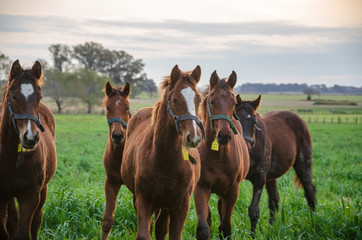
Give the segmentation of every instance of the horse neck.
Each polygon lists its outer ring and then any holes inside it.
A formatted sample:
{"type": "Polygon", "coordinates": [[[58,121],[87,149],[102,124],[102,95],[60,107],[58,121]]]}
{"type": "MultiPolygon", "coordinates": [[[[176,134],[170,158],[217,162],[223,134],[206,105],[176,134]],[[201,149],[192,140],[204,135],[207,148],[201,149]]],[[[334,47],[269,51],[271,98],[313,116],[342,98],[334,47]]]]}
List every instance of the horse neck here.
{"type": "Polygon", "coordinates": [[[7,149],[8,148],[16,148],[20,141],[18,136],[15,131],[15,129],[13,125],[11,120],[10,115],[6,101],[4,101],[3,104],[2,109],[2,113],[0,127],[0,144],[7,149]]]}
{"type": "Polygon", "coordinates": [[[156,154],[160,154],[163,156],[173,157],[172,156],[178,153],[177,149],[181,151],[182,144],[182,140],[180,136],[177,132],[175,125],[171,122],[171,118],[169,117],[169,113],[167,110],[167,103],[166,96],[164,96],[157,111],[157,117],[155,121],[154,135],[153,142],[153,148],[156,152],[156,154]]]}

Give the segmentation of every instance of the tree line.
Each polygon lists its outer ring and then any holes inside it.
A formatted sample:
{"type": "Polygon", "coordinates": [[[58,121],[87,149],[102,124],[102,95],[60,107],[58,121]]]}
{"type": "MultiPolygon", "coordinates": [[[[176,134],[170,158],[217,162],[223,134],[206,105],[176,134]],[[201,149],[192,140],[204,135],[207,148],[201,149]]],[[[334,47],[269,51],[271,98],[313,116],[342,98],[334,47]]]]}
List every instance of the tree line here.
{"type": "MultiPolygon", "coordinates": [[[[52,98],[57,103],[58,113],[62,112],[65,98],[74,97],[81,99],[87,105],[88,113],[92,113],[92,106],[100,103],[101,99],[104,95],[101,91],[104,87],[105,83],[109,81],[117,85],[122,85],[128,82],[132,85],[131,97],[134,97],[142,92],[147,92],[151,95],[158,90],[153,80],[148,78],[144,70],[145,65],[141,59],[136,59],[127,52],[107,49],[102,44],[94,42],[84,42],[86,43],[73,46],[62,44],[51,44],[48,49],[52,58],[52,66],[44,60],[39,59],[43,66],[44,72],[45,84],[43,88],[43,94],[52,98]]],[[[4,77],[10,69],[12,61],[4,54],[0,52],[0,67],[1,79],[5,79],[4,77]]]]}

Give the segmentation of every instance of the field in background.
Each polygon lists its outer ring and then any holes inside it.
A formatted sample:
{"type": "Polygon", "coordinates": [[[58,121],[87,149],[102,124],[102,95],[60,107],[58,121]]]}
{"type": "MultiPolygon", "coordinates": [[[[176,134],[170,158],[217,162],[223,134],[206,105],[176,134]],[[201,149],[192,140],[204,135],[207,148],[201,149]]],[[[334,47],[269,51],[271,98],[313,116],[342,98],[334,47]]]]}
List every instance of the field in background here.
{"type": "MultiPolygon", "coordinates": [[[[274,226],[269,226],[268,221],[269,217],[267,195],[265,189],[260,203],[261,215],[257,230],[257,239],[278,239],[287,238],[310,239],[324,238],[331,239],[361,239],[362,235],[361,228],[362,177],[361,173],[362,145],[361,124],[308,124],[312,134],[314,151],[313,177],[317,190],[317,197],[318,201],[316,214],[310,214],[302,190],[297,190],[292,181],[294,170],[279,179],[278,183],[281,203],[277,221],[274,226]]],[[[99,239],[101,235],[101,224],[104,208],[104,187],[105,173],[103,167],[102,158],[108,137],[108,126],[103,116],[71,115],[56,115],[57,127],[56,141],[57,145],[58,165],[57,171],[49,186],[48,198],[44,208],[43,221],[39,239],[99,239]]],[[[136,217],[130,192],[123,185],[118,198],[118,207],[115,213],[115,222],[110,235],[110,239],[134,239],[136,231],[136,217]]],[[[240,186],[240,190],[232,221],[232,226],[234,239],[242,239],[249,238],[250,223],[247,212],[252,197],[252,185],[247,181],[243,181],[240,186]]],[[[183,233],[183,239],[195,239],[195,234],[197,223],[197,218],[193,200],[183,233]]],[[[217,212],[217,196],[212,196],[210,204],[212,213],[212,239],[218,239],[217,229],[219,222],[217,212]]]]}

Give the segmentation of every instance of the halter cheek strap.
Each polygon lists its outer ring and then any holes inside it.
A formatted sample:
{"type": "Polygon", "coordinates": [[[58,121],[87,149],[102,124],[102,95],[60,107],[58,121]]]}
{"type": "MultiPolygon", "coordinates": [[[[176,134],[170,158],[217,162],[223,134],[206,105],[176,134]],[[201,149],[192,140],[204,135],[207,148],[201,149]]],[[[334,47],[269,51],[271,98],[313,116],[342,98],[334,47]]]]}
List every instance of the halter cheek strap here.
{"type": "Polygon", "coordinates": [[[250,142],[252,148],[256,147],[255,146],[255,142],[253,138],[249,136],[244,135],[243,137],[246,141],[250,142]]]}
{"type": "MultiPolygon", "coordinates": [[[[210,124],[212,132],[214,132],[213,121],[214,120],[218,120],[222,119],[228,121],[228,122],[230,125],[230,127],[235,135],[239,133],[238,132],[233,122],[228,116],[224,115],[212,115],[210,108],[210,104],[208,102],[208,111],[210,120],[210,124]]],[[[233,113],[233,117],[238,120],[239,120],[238,116],[236,114],[234,110],[233,113]]]]}
{"type": "Polygon", "coordinates": [[[177,132],[180,134],[178,124],[179,121],[192,120],[194,120],[202,132],[204,139],[205,137],[205,132],[204,127],[202,123],[199,118],[193,115],[189,114],[178,116],[174,113],[170,106],[168,96],[169,87],[167,87],[166,94],[167,94],[166,96],[168,105],[167,108],[168,111],[174,120],[177,132]]]}
{"type": "Polygon", "coordinates": [[[34,115],[28,114],[15,114],[12,110],[11,106],[10,105],[9,95],[8,94],[7,99],[8,109],[10,114],[12,117],[12,122],[15,130],[18,135],[19,133],[19,132],[17,128],[16,121],[17,120],[32,120],[37,126],[43,133],[45,131],[44,127],[41,122],[40,119],[40,114],[38,114],[38,118],[37,119],[34,115]]]}

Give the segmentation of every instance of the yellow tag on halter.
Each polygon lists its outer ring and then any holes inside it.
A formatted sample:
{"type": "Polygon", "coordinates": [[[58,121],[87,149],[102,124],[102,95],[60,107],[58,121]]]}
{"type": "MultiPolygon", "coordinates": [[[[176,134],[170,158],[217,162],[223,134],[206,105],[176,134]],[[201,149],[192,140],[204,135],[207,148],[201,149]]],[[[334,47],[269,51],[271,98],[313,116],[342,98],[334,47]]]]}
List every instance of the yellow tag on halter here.
{"type": "Polygon", "coordinates": [[[18,152],[24,152],[25,150],[24,146],[23,148],[22,146],[19,142],[18,148],[18,152]]]}
{"type": "Polygon", "coordinates": [[[182,151],[183,155],[183,159],[185,160],[189,160],[189,155],[187,150],[185,146],[183,146],[183,150],[182,151]]]}
{"type": "Polygon", "coordinates": [[[211,145],[211,150],[218,151],[219,151],[219,145],[216,139],[217,138],[215,138],[211,145]]]}

